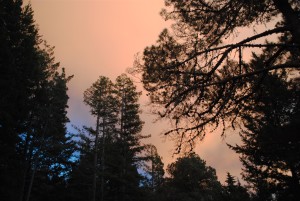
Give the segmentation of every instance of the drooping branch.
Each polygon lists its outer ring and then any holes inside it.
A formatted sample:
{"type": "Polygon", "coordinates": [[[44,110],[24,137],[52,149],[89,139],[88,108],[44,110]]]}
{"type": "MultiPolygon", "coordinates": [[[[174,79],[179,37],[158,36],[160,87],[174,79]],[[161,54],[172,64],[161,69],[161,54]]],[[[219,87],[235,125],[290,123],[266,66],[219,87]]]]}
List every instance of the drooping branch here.
{"type": "Polygon", "coordinates": [[[218,59],[215,65],[211,67],[210,71],[206,73],[202,72],[194,72],[194,74],[199,75],[210,75],[218,68],[219,68],[222,63],[229,54],[231,52],[235,49],[243,47],[260,47],[258,48],[267,47],[277,47],[275,46],[282,47],[299,47],[298,45],[292,44],[285,44],[281,43],[275,44],[276,43],[270,44],[250,44],[248,43],[264,37],[274,34],[283,33],[283,32],[289,30],[285,27],[279,27],[271,30],[268,30],[259,34],[250,37],[240,41],[240,42],[234,44],[230,44],[222,46],[206,49],[203,50],[198,52],[195,51],[195,53],[191,55],[186,59],[180,62],[179,61],[174,65],[169,67],[169,69],[176,68],[183,65],[188,62],[202,55],[221,50],[226,50],[220,55],[222,55],[220,59],[218,59]]]}

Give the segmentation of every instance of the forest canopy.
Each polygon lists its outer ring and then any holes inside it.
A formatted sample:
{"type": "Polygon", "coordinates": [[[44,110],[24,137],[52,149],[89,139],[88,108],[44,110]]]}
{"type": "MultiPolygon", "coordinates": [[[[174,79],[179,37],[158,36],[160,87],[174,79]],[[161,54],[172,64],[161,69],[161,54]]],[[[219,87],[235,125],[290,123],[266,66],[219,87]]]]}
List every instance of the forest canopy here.
{"type": "Polygon", "coordinates": [[[274,0],[267,1],[249,0],[239,1],[233,0],[199,1],[165,0],[167,8],[162,11],[162,17],[175,23],[170,29],[163,30],[156,44],[146,47],[141,59],[136,61],[132,73],[140,73],[145,88],[148,92],[155,113],[161,118],[170,118],[176,127],[165,133],[176,139],[178,157],[165,167],[156,147],[143,139],[151,137],[143,133],[144,122],[141,117],[140,94],[134,82],[127,74],[121,74],[114,80],[101,74],[82,94],[84,104],[88,106],[94,126],[75,127],[75,133],[70,133],[67,128],[68,119],[68,85],[73,76],[69,76],[54,56],[54,48],[45,41],[39,32],[31,5],[24,5],[22,0],[0,0],[0,187],[0,199],[7,201],[84,201],[108,200],[115,201],[172,201],[176,200],[193,201],[199,200],[206,201],[300,201],[300,129],[299,28],[300,1],[274,0]],[[208,131],[219,127],[223,129],[223,136],[227,127],[238,128],[242,143],[227,146],[241,156],[243,181],[227,172],[227,177],[223,184],[218,180],[216,170],[191,150],[198,139],[202,140],[208,131]],[[242,28],[253,35],[245,37],[237,34],[242,28]],[[252,30],[254,25],[266,28],[252,30]],[[182,148],[191,148],[186,154],[182,148]]]}

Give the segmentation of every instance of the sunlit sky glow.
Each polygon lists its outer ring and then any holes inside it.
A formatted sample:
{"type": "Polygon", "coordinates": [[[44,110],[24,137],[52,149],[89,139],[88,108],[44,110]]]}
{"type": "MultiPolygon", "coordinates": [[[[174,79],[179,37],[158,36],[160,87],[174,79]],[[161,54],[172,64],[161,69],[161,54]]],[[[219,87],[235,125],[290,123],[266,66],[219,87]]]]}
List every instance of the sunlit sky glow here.
{"type": "MultiPolygon", "coordinates": [[[[170,24],[165,22],[159,14],[164,5],[164,0],[32,0],[30,1],[34,11],[34,17],[39,27],[40,33],[43,37],[50,45],[55,46],[55,54],[56,60],[60,62],[62,67],[65,67],[67,74],[75,76],[69,84],[69,89],[68,93],[70,97],[68,115],[72,124],[78,126],[87,125],[91,126],[95,124],[93,118],[89,113],[89,108],[83,104],[83,92],[101,75],[109,77],[113,80],[119,75],[126,72],[126,68],[132,67],[135,55],[139,52],[141,53],[145,47],[155,43],[160,32],[170,24]]],[[[203,142],[199,143],[195,151],[211,166],[216,168],[219,180],[223,183],[225,179],[226,172],[230,172],[232,175],[240,177],[241,166],[237,155],[226,146],[226,142],[233,143],[237,141],[238,137],[237,133],[229,132],[225,140],[220,137],[220,132],[217,131],[207,135],[203,142]]],[[[145,122],[143,134],[153,134],[150,140],[158,149],[159,154],[163,157],[163,161],[166,165],[175,160],[172,154],[174,147],[172,141],[165,141],[160,134],[162,132],[168,129],[169,125],[165,122],[152,123],[155,117],[149,114],[149,108],[146,106],[148,102],[144,92],[140,101],[143,112],[141,117],[145,122]]],[[[137,83],[139,90],[142,90],[141,84],[137,83]]]]}

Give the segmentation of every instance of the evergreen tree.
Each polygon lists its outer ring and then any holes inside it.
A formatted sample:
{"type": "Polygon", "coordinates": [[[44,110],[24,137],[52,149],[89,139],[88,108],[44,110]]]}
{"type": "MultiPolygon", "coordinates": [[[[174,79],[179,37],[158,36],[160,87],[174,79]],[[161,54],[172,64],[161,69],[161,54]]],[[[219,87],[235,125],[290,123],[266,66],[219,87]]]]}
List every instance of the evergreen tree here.
{"type": "Polygon", "coordinates": [[[71,178],[72,192],[77,189],[84,188],[83,193],[76,198],[76,196],[71,196],[73,200],[87,199],[124,200],[140,200],[142,192],[139,187],[142,178],[138,171],[138,167],[142,162],[143,158],[141,154],[144,148],[140,140],[145,137],[140,134],[143,123],[140,119],[139,115],[140,114],[138,100],[140,93],[136,92],[136,88],[131,79],[125,75],[121,75],[116,80],[115,85],[107,78],[102,76],[89,88],[84,93],[84,102],[91,107],[91,112],[96,118],[96,128],[86,128],[81,131],[80,156],[78,164],[75,168],[71,178]],[[93,182],[91,184],[87,178],[92,178],[93,182]],[[87,135],[93,136],[89,138],[87,135]],[[96,187],[100,185],[100,188],[96,187]]]}
{"type": "Polygon", "coordinates": [[[164,173],[165,173],[164,169],[164,165],[162,161],[162,157],[159,156],[157,150],[155,146],[151,144],[150,144],[145,147],[145,156],[147,159],[144,169],[146,176],[150,176],[145,185],[149,188],[154,192],[158,191],[159,189],[162,185],[164,181],[164,173]]]}
{"type": "Polygon", "coordinates": [[[144,178],[141,186],[144,191],[146,198],[145,200],[150,201],[159,200],[163,200],[164,195],[163,194],[163,187],[165,179],[164,176],[165,171],[164,170],[164,165],[162,161],[162,157],[160,157],[155,146],[151,144],[147,144],[145,148],[143,155],[145,159],[144,160],[143,169],[142,167],[144,178]]]}
{"type": "MultiPolygon", "coordinates": [[[[64,71],[60,74],[54,70],[54,74],[49,78],[48,83],[47,93],[43,94],[44,98],[48,101],[43,103],[45,108],[38,112],[45,112],[38,115],[41,120],[37,120],[37,124],[43,125],[37,128],[35,132],[31,132],[31,140],[23,142],[28,145],[28,162],[29,168],[28,172],[29,178],[25,186],[26,194],[26,200],[49,200],[54,197],[58,200],[63,200],[64,192],[72,165],[71,158],[74,152],[75,146],[72,140],[73,135],[66,134],[66,123],[68,122],[67,113],[67,105],[68,97],[66,93],[67,88],[66,85],[68,81],[71,77],[66,77],[64,71]],[[30,153],[32,149],[34,153],[30,153]],[[36,177],[37,182],[34,181],[36,177]]],[[[36,128],[34,124],[32,128],[36,128]]]]}
{"type": "Polygon", "coordinates": [[[241,186],[240,182],[236,181],[236,180],[228,171],[227,176],[225,182],[226,183],[224,187],[225,190],[224,195],[224,200],[227,201],[245,201],[250,200],[250,196],[245,188],[241,186]]]}
{"type": "Polygon", "coordinates": [[[19,137],[20,141],[16,148],[22,159],[22,173],[23,179],[21,182],[21,187],[20,200],[24,199],[29,201],[36,172],[42,170],[48,173],[49,178],[55,171],[57,176],[61,174],[58,169],[62,171],[69,166],[69,160],[73,152],[73,144],[70,140],[71,136],[66,136],[66,123],[68,122],[67,113],[67,105],[68,97],[66,93],[67,89],[67,82],[72,78],[66,76],[64,70],[60,75],[58,72],[59,64],[54,62],[53,49],[45,45],[45,49],[40,50],[40,57],[41,61],[40,65],[45,68],[40,73],[40,77],[35,84],[33,93],[28,101],[32,103],[26,124],[26,132],[20,134],[19,137]]]}
{"type": "Polygon", "coordinates": [[[206,165],[205,161],[202,160],[199,156],[194,153],[190,153],[190,154],[184,157],[178,158],[177,161],[169,165],[168,166],[167,170],[170,175],[170,177],[166,184],[165,188],[166,200],[184,200],[188,201],[205,200],[222,200],[222,187],[220,183],[217,179],[216,172],[212,167],[206,165]]]}
{"type": "Polygon", "coordinates": [[[19,142],[19,134],[26,132],[26,124],[31,105],[29,99],[33,92],[34,83],[39,79],[38,74],[41,70],[38,64],[38,54],[35,49],[38,37],[37,32],[34,27],[32,17],[32,13],[29,7],[22,9],[22,1],[9,1],[0,1],[0,21],[1,31],[0,38],[1,42],[0,69],[0,134],[1,155],[0,164],[1,185],[0,189],[2,197],[7,200],[16,200],[20,190],[19,183],[22,182],[20,170],[15,167],[20,167],[22,159],[18,155],[16,151],[16,147],[19,142]]]}
{"type": "Polygon", "coordinates": [[[101,168],[100,197],[103,201],[105,192],[104,189],[105,181],[104,183],[105,160],[106,156],[105,150],[108,138],[115,138],[111,135],[116,135],[115,128],[117,120],[117,115],[118,111],[116,99],[113,94],[113,83],[106,77],[100,76],[98,80],[89,88],[84,92],[84,102],[91,107],[91,111],[92,115],[96,116],[96,128],[94,134],[94,146],[93,150],[94,158],[93,167],[94,171],[93,180],[92,197],[92,201],[95,201],[97,198],[97,186],[98,164],[98,156],[101,156],[101,163],[100,161],[101,168]],[[99,146],[99,140],[101,140],[101,146],[99,146]],[[98,135],[101,134],[101,136],[98,135]]]}
{"type": "MultiPolygon", "coordinates": [[[[241,160],[244,167],[243,177],[252,187],[256,193],[255,199],[260,200],[273,200],[275,195],[276,200],[299,200],[299,184],[300,140],[298,133],[299,127],[299,82],[287,77],[284,71],[280,75],[272,74],[267,74],[264,82],[262,82],[262,93],[257,93],[257,97],[251,109],[255,112],[244,116],[245,122],[245,127],[241,133],[242,141],[242,145],[231,146],[231,148],[241,155],[241,160]]],[[[260,56],[251,62],[254,66],[260,66],[260,56]]]]}
{"type": "MultiPolygon", "coordinates": [[[[75,128],[79,133],[78,137],[79,139],[77,143],[79,155],[77,160],[75,164],[72,169],[69,181],[68,182],[68,186],[67,190],[70,192],[66,195],[68,196],[66,200],[75,201],[92,200],[93,193],[93,189],[94,171],[95,171],[94,164],[94,147],[95,131],[93,128],[85,127],[83,129],[75,128]]],[[[100,171],[98,167],[97,172],[97,176],[100,171]]],[[[101,149],[98,149],[98,153],[99,151],[101,149]]]]}
{"type": "MultiPolygon", "coordinates": [[[[38,30],[33,19],[33,12],[30,5],[23,6],[21,0],[13,1],[0,1],[1,17],[0,24],[1,30],[0,39],[2,44],[1,49],[0,62],[1,66],[0,89],[0,99],[1,103],[0,110],[0,143],[3,148],[1,151],[0,163],[1,193],[1,197],[7,200],[22,200],[37,199],[35,195],[31,196],[34,189],[36,175],[45,172],[43,182],[45,183],[55,177],[60,177],[67,174],[73,144],[70,140],[70,136],[66,136],[66,129],[65,125],[68,121],[66,114],[68,97],[66,93],[67,89],[66,84],[72,78],[65,75],[64,70],[60,74],[59,63],[55,63],[53,52],[53,48],[49,47],[39,35],[38,30]]],[[[43,188],[39,188],[39,192],[44,192],[48,189],[43,188]]]]}
{"type": "Polygon", "coordinates": [[[139,187],[141,179],[141,176],[138,172],[138,168],[142,158],[139,157],[145,147],[141,144],[141,139],[148,137],[141,134],[143,123],[139,117],[140,112],[138,100],[141,93],[136,91],[136,87],[131,79],[124,74],[116,77],[115,88],[116,97],[118,101],[119,113],[118,138],[120,159],[119,162],[120,169],[119,170],[119,185],[118,200],[139,200],[140,195],[139,187]]]}

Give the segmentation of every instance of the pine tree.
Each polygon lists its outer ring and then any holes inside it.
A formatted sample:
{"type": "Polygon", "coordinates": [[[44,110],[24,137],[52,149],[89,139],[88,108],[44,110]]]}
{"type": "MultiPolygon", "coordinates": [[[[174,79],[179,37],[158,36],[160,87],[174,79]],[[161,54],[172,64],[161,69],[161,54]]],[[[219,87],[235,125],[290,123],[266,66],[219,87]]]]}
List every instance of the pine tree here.
{"type": "Polygon", "coordinates": [[[147,144],[149,145],[146,145],[142,155],[144,156],[144,160],[142,168],[143,181],[142,182],[141,187],[144,192],[146,196],[145,200],[150,201],[159,200],[163,200],[163,187],[165,179],[164,176],[165,171],[164,170],[164,165],[162,161],[162,157],[160,156],[159,155],[155,146],[151,144],[147,144]]]}
{"type": "MultiPolygon", "coordinates": [[[[23,6],[21,0],[13,1],[0,1],[1,16],[0,25],[1,31],[0,38],[2,46],[0,62],[1,66],[0,93],[0,130],[1,134],[0,141],[3,153],[1,153],[1,186],[1,196],[6,200],[30,200],[34,183],[35,175],[43,170],[46,174],[45,181],[53,174],[60,175],[62,171],[65,171],[69,165],[68,159],[72,153],[72,144],[70,141],[70,137],[66,136],[66,129],[65,125],[68,121],[66,112],[68,97],[66,93],[67,89],[66,84],[72,78],[65,75],[64,71],[60,74],[59,63],[55,63],[53,53],[53,48],[49,47],[39,35],[33,17],[33,11],[30,5],[23,6]]],[[[44,189],[39,189],[43,192],[44,189]]]]}
{"type": "Polygon", "coordinates": [[[89,88],[84,92],[84,102],[91,107],[91,114],[96,117],[96,127],[95,132],[93,152],[94,156],[93,169],[94,169],[92,193],[92,201],[95,201],[97,197],[97,186],[98,164],[98,156],[101,156],[101,163],[100,161],[101,169],[101,184],[100,188],[101,200],[103,200],[105,195],[104,189],[105,181],[104,183],[105,160],[105,149],[107,142],[107,138],[114,138],[111,136],[116,134],[115,129],[117,119],[117,113],[118,111],[116,99],[113,95],[113,83],[106,77],[100,76],[98,80],[89,88]],[[99,146],[99,140],[101,140],[101,146],[99,146]]]}
{"type": "MultiPolygon", "coordinates": [[[[85,127],[81,129],[76,127],[76,129],[79,133],[77,137],[79,140],[77,141],[78,151],[78,157],[76,162],[72,169],[72,170],[68,184],[68,191],[69,191],[67,200],[73,201],[92,200],[93,180],[95,168],[94,167],[94,149],[95,129],[89,127],[85,127]]],[[[99,167],[96,172],[99,172],[99,167]]],[[[99,153],[99,148],[98,151],[99,153]]]]}
{"type": "MultiPolygon", "coordinates": [[[[71,156],[73,155],[75,147],[74,143],[72,139],[72,135],[67,134],[66,123],[69,121],[67,117],[67,105],[68,97],[66,93],[67,91],[67,82],[72,78],[65,75],[64,69],[62,69],[62,73],[59,73],[55,70],[51,76],[50,75],[45,87],[46,93],[43,93],[44,98],[48,101],[42,102],[45,106],[38,108],[43,108],[38,112],[44,112],[44,114],[38,113],[37,124],[44,125],[39,128],[39,127],[35,125],[37,132],[31,132],[31,136],[32,140],[28,142],[30,146],[29,150],[34,150],[34,154],[29,152],[31,162],[29,163],[30,167],[28,173],[30,178],[27,185],[26,200],[30,200],[30,195],[33,194],[33,199],[40,200],[49,200],[54,196],[58,201],[63,196],[64,192],[57,192],[58,188],[64,189],[72,166],[71,156]],[[38,182],[33,183],[37,176],[38,182]]],[[[50,67],[51,62],[49,62],[50,67]]]]}
{"type": "Polygon", "coordinates": [[[175,162],[170,164],[167,169],[170,177],[166,182],[165,187],[165,192],[166,200],[187,200],[191,201],[196,200],[221,200],[222,192],[222,187],[220,183],[217,179],[216,172],[214,168],[207,166],[205,161],[201,159],[196,153],[191,153],[183,157],[178,158],[175,162]]]}
{"type": "Polygon", "coordinates": [[[150,144],[145,147],[145,157],[147,158],[144,169],[146,176],[150,176],[150,179],[147,179],[147,181],[145,185],[146,186],[151,189],[152,192],[155,192],[159,190],[159,189],[162,185],[164,181],[164,173],[165,173],[164,169],[164,165],[162,161],[162,157],[159,156],[157,150],[157,149],[154,145],[150,144]]]}
{"type": "MultiPolygon", "coordinates": [[[[300,148],[299,144],[300,140],[298,133],[299,127],[299,96],[299,81],[287,77],[285,71],[282,71],[279,76],[275,74],[265,74],[265,82],[262,82],[262,91],[256,94],[256,99],[252,107],[253,113],[244,116],[245,122],[245,128],[241,131],[242,145],[231,146],[231,148],[241,155],[241,160],[244,167],[243,177],[252,187],[256,193],[256,200],[272,200],[275,194],[277,200],[298,200],[300,196],[299,191],[300,188],[299,183],[300,179],[299,174],[300,148]]],[[[257,57],[251,64],[259,67],[261,57],[257,57]]]]}
{"type": "Polygon", "coordinates": [[[118,134],[118,142],[120,147],[119,152],[120,156],[119,183],[119,187],[118,200],[138,200],[139,185],[141,178],[138,172],[138,167],[141,160],[138,155],[143,152],[144,147],[141,143],[141,139],[146,138],[141,133],[143,123],[140,118],[139,114],[140,112],[138,100],[141,93],[136,91],[136,87],[131,79],[124,74],[118,76],[115,83],[115,88],[116,98],[118,99],[119,115],[118,121],[119,125],[118,134]]]}
{"type": "Polygon", "coordinates": [[[32,104],[29,100],[33,93],[33,89],[34,85],[39,78],[39,74],[41,71],[38,61],[38,53],[35,48],[38,42],[38,37],[32,17],[32,12],[29,6],[22,8],[22,0],[16,1],[0,1],[1,16],[0,21],[1,31],[0,38],[1,42],[0,69],[0,133],[1,157],[0,161],[1,175],[1,192],[2,197],[7,200],[17,200],[18,193],[20,188],[19,183],[22,183],[22,174],[20,171],[22,156],[18,156],[16,148],[19,143],[19,134],[28,132],[26,127],[28,120],[28,116],[30,112],[32,104]]]}
{"type": "Polygon", "coordinates": [[[224,195],[224,200],[227,201],[245,201],[250,200],[250,196],[247,191],[243,186],[241,186],[240,182],[238,182],[228,171],[227,176],[225,182],[226,183],[224,187],[225,190],[224,195]]]}
{"type": "MultiPolygon", "coordinates": [[[[79,182],[87,183],[87,185],[91,185],[91,191],[85,189],[83,193],[86,197],[83,199],[87,199],[114,200],[139,200],[142,192],[139,187],[142,177],[138,172],[138,168],[144,159],[141,155],[144,148],[140,140],[145,137],[141,133],[143,123],[139,116],[140,111],[138,101],[140,93],[137,92],[132,80],[125,75],[118,76],[114,84],[106,77],[100,76],[98,80],[89,88],[84,93],[84,102],[91,107],[91,112],[96,118],[96,128],[85,128],[86,134],[81,135],[81,143],[79,163],[75,169],[75,171],[72,175],[71,182],[74,187],[72,191],[81,187],[87,189],[88,187],[84,187],[79,182]],[[88,180],[83,178],[85,174],[94,181],[89,184],[88,180]],[[76,175],[77,172],[83,176],[76,175]],[[93,155],[93,161],[90,160],[93,155]],[[92,138],[88,137],[88,133],[92,138]],[[100,188],[96,187],[100,185],[100,188]]],[[[75,196],[71,199],[76,200],[75,196]]],[[[80,194],[79,197],[85,197],[80,194]]]]}

